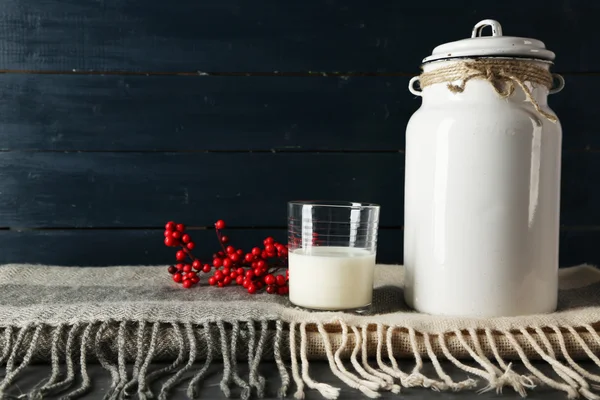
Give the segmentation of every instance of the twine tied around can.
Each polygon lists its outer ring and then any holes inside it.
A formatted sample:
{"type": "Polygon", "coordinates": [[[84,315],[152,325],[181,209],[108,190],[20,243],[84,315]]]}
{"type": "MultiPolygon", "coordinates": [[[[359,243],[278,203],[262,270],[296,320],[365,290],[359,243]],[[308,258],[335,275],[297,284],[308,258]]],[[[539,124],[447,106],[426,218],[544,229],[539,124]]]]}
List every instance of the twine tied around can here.
{"type": "Polygon", "coordinates": [[[418,76],[413,78],[409,86],[413,94],[420,93],[413,90],[414,81],[418,80],[421,89],[434,84],[447,83],[447,88],[453,93],[462,93],[468,81],[474,79],[483,79],[488,81],[501,98],[506,98],[513,95],[516,84],[522,89],[527,99],[533,106],[538,113],[553,123],[557,122],[556,116],[543,110],[535,99],[530,88],[524,83],[526,82],[547,87],[552,94],[562,90],[565,81],[560,75],[551,73],[546,69],[530,63],[517,60],[505,60],[481,59],[479,60],[458,62],[454,64],[431,71],[422,73],[418,76]],[[559,87],[552,89],[555,76],[560,82],[559,87]],[[461,83],[455,85],[457,81],[461,83]]]}

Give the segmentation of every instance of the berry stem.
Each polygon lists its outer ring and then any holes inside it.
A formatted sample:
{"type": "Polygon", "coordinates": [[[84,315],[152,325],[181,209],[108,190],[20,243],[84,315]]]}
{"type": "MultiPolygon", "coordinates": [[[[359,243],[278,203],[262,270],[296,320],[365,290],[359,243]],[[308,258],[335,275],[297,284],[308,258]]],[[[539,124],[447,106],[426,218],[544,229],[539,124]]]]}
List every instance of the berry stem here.
{"type": "Polygon", "coordinates": [[[218,241],[224,253],[227,254],[226,248],[222,242],[222,237],[221,233],[219,229],[215,228],[216,236],[217,234],[218,241]]]}
{"type": "Polygon", "coordinates": [[[189,251],[185,245],[181,245],[182,250],[193,260],[191,261],[194,261],[198,259],[194,257],[190,250],[189,251]]]}
{"type": "Polygon", "coordinates": [[[278,271],[284,267],[282,266],[275,266],[273,267],[269,269],[268,268],[267,274],[273,274],[277,272],[278,271]]]}

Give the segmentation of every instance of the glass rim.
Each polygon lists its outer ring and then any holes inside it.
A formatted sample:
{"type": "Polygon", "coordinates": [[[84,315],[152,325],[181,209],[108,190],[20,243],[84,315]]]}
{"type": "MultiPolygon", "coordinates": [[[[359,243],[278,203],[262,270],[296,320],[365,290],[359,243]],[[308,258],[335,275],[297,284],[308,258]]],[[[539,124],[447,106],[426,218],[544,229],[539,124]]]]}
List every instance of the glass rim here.
{"type": "Polygon", "coordinates": [[[316,207],[345,208],[352,209],[379,209],[380,205],[375,203],[363,202],[341,201],[315,200],[295,200],[293,201],[289,201],[287,205],[300,206],[308,205],[316,207]]]}

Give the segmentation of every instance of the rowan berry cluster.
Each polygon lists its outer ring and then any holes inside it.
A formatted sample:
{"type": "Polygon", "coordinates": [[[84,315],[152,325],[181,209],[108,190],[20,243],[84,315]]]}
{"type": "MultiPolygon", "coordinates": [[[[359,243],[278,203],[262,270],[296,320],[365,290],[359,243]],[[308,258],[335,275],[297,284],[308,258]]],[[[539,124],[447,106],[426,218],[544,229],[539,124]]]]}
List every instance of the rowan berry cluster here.
{"type": "Polygon", "coordinates": [[[177,264],[168,267],[168,271],[172,276],[173,281],[180,284],[185,288],[190,288],[200,282],[199,272],[209,274],[208,285],[223,287],[233,284],[243,286],[251,295],[263,290],[268,293],[284,295],[288,293],[288,281],[289,277],[287,267],[288,250],[287,246],[276,242],[271,236],[264,239],[262,247],[254,247],[248,253],[229,244],[229,237],[222,233],[226,225],[222,219],[215,223],[215,230],[221,250],[213,254],[211,263],[203,263],[191,253],[195,246],[184,224],[169,222],[165,225],[164,242],[167,247],[180,247],[176,254],[177,264]],[[278,273],[281,269],[286,269],[284,274],[278,273]]]}

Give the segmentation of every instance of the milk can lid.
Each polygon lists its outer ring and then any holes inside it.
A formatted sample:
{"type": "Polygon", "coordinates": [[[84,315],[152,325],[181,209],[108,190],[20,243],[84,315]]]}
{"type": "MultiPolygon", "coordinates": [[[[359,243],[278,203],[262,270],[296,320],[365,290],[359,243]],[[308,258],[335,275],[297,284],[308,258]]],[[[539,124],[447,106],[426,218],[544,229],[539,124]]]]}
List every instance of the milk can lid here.
{"type": "Polygon", "coordinates": [[[535,39],[507,36],[503,36],[502,28],[499,22],[491,19],[486,19],[476,24],[473,29],[471,38],[456,41],[443,44],[434,48],[432,55],[424,59],[423,63],[446,59],[476,57],[517,57],[548,61],[550,62],[555,59],[555,54],[546,48],[543,42],[535,39]],[[492,32],[492,36],[482,36],[484,28],[491,27],[492,32]]]}

